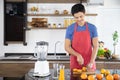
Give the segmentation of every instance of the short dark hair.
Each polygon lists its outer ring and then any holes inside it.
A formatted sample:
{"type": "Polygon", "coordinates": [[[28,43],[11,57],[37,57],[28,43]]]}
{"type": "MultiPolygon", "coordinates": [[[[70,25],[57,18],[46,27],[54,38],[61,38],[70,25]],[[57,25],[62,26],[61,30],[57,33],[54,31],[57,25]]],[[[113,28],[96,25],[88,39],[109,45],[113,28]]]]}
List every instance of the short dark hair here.
{"type": "Polygon", "coordinates": [[[84,5],[80,4],[82,3],[78,3],[74,5],[73,5],[71,9],[71,14],[74,16],[75,13],[81,12],[85,13],[85,9],[84,5]]]}

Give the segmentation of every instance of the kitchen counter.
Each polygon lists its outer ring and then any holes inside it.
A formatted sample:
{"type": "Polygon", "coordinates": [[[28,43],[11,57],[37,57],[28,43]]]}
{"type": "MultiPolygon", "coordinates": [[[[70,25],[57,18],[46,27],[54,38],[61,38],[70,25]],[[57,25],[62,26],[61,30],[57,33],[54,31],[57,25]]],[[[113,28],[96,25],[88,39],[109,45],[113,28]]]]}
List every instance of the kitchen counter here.
{"type": "MultiPolygon", "coordinates": [[[[34,68],[34,63],[35,63],[37,59],[33,57],[33,54],[14,54],[14,52],[11,56],[11,54],[4,55],[6,56],[1,56],[0,59],[0,76],[3,77],[22,77],[32,68],[34,68]],[[12,75],[11,73],[12,71],[12,75]]],[[[48,60],[50,64],[50,68],[52,68],[52,64],[55,63],[61,63],[67,66],[69,66],[69,59],[67,58],[66,60],[64,56],[64,60],[62,57],[62,59],[58,57],[57,58],[53,58],[53,55],[51,58],[50,56],[48,60]]]]}
{"type": "MultiPolygon", "coordinates": [[[[27,74],[26,72],[25,79],[26,80],[54,80],[53,75],[53,69],[50,69],[50,71],[51,75],[46,77],[34,77],[33,75],[33,71],[35,70],[31,69],[27,74]]],[[[71,75],[71,74],[69,69],[65,69],[65,80],[70,80],[70,78],[71,76],[73,80],[80,80],[82,79],[79,79],[79,75],[77,76],[75,76],[71,75]]],[[[111,69],[109,69],[111,74],[115,73],[115,70],[111,69]]],[[[100,73],[100,70],[96,70],[95,73],[95,74],[100,73]]],[[[120,74],[120,70],[117,70],[117,73],[120,74]]],[[[59,79],[54,79],[57,80],[59,79]]],[[[105,80],[107,79],[102,79],[105,80]]]]}
{"type": "MultiPolygon", "coordinates": [[[[57,78],[53,78],[53,69],[50,69],[50,75],[45,77],[34,77],[33,74],[34,69],[30,69],[30,71],[29,72],[25,74],[25,80],[59,80],[57,78]]],[[[65,80],[70,80],[70,70],[69,69],[65,69],[65,80]]]]}
{"type": "MultiPolygon", "coordinates": [[[[36,58],[35,58],[33,53],[27,53],[29,54],[25,53],[26,54],[22,53],[17,53],[19,54],[12,53],[9,53],[5,54],[5,56],[1,56],[0,59],[0,61],[9,61],[7,60],[12,61],[35,61],[38,59],[36,58]]],[[[55,60],[59,61],[57,60],[62,61],[67,61],[71,58],[70,57],[65,55],[65,52],[64,54],[62,53],[56,56],[55,56],[51,53],[47,56],[47,60],[50,61],[55,61],[55,60]]]]}
{"type": "MultiPolygon", "coordinates": [[[[35,58],[33,53],[6,53],[5,56],[1,56],[0,59],[0,61],[35,61],[38,59],[36,58],[35,58]]],[[[62,53],[58,55],[55,57],[53,53],[49,53],[48,57],[47,55],[47,60],[50,61],[59,61],[57,60],[62,61],[69,61],[70,59],[70,57],[65,55],[67,53],[62,53]]],[[[100,61],[111,62],[120,62],[120,59],[96,59],[96,61],[100,61]]]]}
{"type": "MultiPolygon", "coordinates": [[[[15,56],[13,57],[10,55],[0,57],[0,76],[5,77],[20,77],[24,75],[32,68],[34,68],[34,63],[36,62],[36,58],[33,57],[33,53],[31,58],[31,55],[23,56],[23,54],[21,58],[21,56],[15,56]],[[11,73],[12,71],[12,75],[11,73]]],[[[117,60],[113,59],[109,60],[105,59],[96,59],[96,65],[97,69],[105,68],[106,69],[112,69],[117,68],[115,69],[120,69],[120,61],[118,58],[117,60]]],[[[67,55],[67,57],[62,55],[63,57],[64,58],[59,57],[55,58],[52,58],[55,56],[48,55],[50,56],[48,60],[50,64],[50,70],[52,67],[53,63],[59,63],[65,65],[67,69],[68,68],[69,70],[70,66],[69,66],[70,64],[69,58],[67,55]]]]}

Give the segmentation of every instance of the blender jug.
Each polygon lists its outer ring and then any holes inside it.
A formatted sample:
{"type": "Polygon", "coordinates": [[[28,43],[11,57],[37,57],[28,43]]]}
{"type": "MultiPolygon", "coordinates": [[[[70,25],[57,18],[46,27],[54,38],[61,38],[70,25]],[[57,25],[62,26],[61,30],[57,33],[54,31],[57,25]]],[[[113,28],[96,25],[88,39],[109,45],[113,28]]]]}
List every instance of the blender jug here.
{"type": "Polygon", "coordinates": [[[46,60],[47,56],[48,48],[48,42],[42,41],[38,42],[36,42],[35,51],[34,56],[37,57],[37,60],[42,61],[46,60]]]}

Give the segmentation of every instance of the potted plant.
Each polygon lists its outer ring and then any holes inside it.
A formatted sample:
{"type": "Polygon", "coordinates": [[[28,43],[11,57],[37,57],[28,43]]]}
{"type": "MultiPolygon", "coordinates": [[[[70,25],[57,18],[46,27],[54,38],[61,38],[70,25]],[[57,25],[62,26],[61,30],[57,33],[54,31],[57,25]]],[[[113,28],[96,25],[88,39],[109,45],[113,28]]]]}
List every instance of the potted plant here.
{"type": "Polygon", "coordinates": [[[113,43],[114,49],[112,57],[115,58],[119,57],[119,55],[116,55],[116,46],[118,42],[118,37],[119,39],[118,32],[116,30],[112,35],[113,39],[113,43]]]}

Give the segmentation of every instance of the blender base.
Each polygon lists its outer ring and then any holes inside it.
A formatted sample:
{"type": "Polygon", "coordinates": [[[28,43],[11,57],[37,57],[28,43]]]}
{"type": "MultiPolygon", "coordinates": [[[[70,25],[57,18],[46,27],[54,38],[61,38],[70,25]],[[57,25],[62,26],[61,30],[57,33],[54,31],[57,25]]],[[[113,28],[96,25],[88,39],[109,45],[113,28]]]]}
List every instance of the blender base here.
{"type": "Polygon", "coordinates": [[[46,77],[52,75],[49,73],[43,74],[33,73],[33,76],[38,77],[46,77]]]}
{"type": "Polygon", "coordinates": [[[33,76],[38,76],[43,77],[41,76],[45,77],[43,76],[49,76],[50,74],[49,66],[49,62],[47,61],[39,61],[35,62],[35,64],[33,76]]]}

